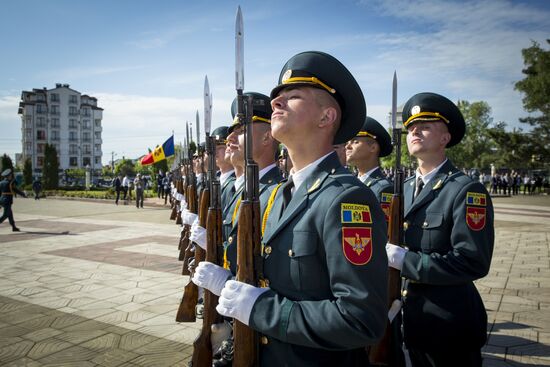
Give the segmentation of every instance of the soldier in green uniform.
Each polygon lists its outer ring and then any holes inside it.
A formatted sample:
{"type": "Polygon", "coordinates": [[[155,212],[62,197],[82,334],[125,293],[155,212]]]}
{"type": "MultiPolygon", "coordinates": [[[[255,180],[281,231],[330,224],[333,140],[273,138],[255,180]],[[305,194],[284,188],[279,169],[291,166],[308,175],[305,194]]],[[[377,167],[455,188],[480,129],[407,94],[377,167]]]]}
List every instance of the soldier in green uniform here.
{"type": "Polygon", "coordinates": [[[267,218],[263,241],[264,273],[265,289],[233,280],[225,281],[217,309],[220,314],[238,319],[260,333],[260,365],[265,366],[347,366],[365,365],[367,358],[364,347],[377,341],[383,333],[387,317],[387,259],[384,247],[387,240],[384,216],[372,192],[340,164],[332,144],[341,144],[354,137],[364,121],[366,109],[362,92],[350,72],[336,58],[321,52],[304,52],[294,56],[284,65],[279,78],[279,84],[272,92],[272,133],[275,138],[285,144],[294,166],[291,177],[272,194],[266,212],[267,218]]]}
{"type": "Polygon", "coordinates": [[[488,273],[494,244],[493,209],[491,199],[483,185],[462,173],[446,157],[446,149],[459,143],[465,134],[465,120],[456,105],[446,98],[435,93],[420,93],[410,98],[405,104],[403,110],[404,126],[408,129],[407,142],[409,153],[418,159],[416,175],[404,183],[405,249],[388,243],[386,247],[390,266],[401,271],[401,276],[405,278],[403,294],[403,327],[404,337],[413,366],[482,366],[480,349],[486,342],[487,315],[481,298],[473,282],[488,273]]]}
{"type": "Polygon", "coordinates": [[[234,184],[236,177],[234,168],[230,160],[230,155],[227,150],[227,138],[229,134],[229,127],[225,126],[221,126],[212,132],[212,136],[214,136],[216,144],[215,151],[215,157],[216,165],[218,168],[221,192],[221,208],[224,209],[230,198],[234,193],[234,184]]]}
{"type": "Polygon", "coordinates": [[[0,218],[0,224],[7,219],[12,227],[12,231],[16,232],[21,231],[16,227],[15,223],[12,210],[13,198],[16,193],[26,198],[26,194],[18,189],[15,184],[14,176],[11,169],[8,168],[1,173],[2,181],[0,181],[0,204],[3,208],[3,214],[0,218]]]}
{"type": "Polygon", "coordinates": [[[380,157],[385,157],[391,154],[393,148],[391,142],[391,138],[387,131],[379,122],[372,118],[367,116],[365,121],[360,131],[346,145],[346,151],[347,163],[356,167],[358,171],[358,177],[366,186],[370,188],[378,199],[385,214],[388,220],[389,208],[393,191],[393,183],[385,177],[380,168],[380,157]]]}

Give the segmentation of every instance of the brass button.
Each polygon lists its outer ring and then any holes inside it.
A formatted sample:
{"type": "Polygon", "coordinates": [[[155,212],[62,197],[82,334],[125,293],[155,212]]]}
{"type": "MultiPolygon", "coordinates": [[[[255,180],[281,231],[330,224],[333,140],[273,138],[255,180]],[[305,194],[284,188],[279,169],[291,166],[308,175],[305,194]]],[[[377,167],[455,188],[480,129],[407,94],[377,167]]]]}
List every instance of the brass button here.
{"type": "Polygon", "coordinates": [[[403,290],[401,293],[403,297],[406,297],[407,295],[407,290],[403,290]]]}
{"type": "Polygon", "coordinates": [[[231,236],[229,236],[228,241],[230,244],[232,243],[233,239],[233,237],[231,236]]]}
{"type": "Polygon", "coordinates": [[[407,230],[409,226],[409,222],[407,221],[406,220],[403,224],[404,231],[405,230],[407,230]]]}
{"type": "Polygon", "coordinates": [[[265,336],[261,336],[260,340],[262,345],[267,345],[269,342],[268,338],[265,336]]]}
{"type": "Polygon", "coordinates": [[[268,255],[271,254],[272,250],[271,246],[267,246],[264,248],[264,252],[268,255]]]}
{"type": "Polygon", "coordinates": [[[288,253],[289,257],[293,257],[294,255],[294,253],[292,249],[289,249],[288,253]]]}
{"type": "Polygon", "coordinates": [[[428,222],[425,221],[423,224],[423,228],[426,228],[428,226],[428,222]]]}

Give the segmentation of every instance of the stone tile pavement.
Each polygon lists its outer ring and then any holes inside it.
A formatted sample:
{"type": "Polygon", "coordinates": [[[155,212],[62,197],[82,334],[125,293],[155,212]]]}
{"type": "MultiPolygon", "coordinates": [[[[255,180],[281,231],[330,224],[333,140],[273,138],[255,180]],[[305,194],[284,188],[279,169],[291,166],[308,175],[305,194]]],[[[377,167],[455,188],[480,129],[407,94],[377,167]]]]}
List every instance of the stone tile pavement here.
{"type": "MultiPolygon", "coordinates": [[[[14,206],[15,218],[22,233],[12,233],[6,224],[0,225],[0,366],[185,366],[201,323],[175,323],[175,315],[187,277],[181,276],[181,263],[177,261],[177,243],[179,228],[169,218],[170,211],[155,199],[148,199],[144,209],[104,202],[47,199],[38,201],[17,199],[14,206]]],[[[490,274],[476,283],[488,309],[490,338],[484,349],[484,366],[519,366],[550,365],[550,197],[530,198],[500,198],[495,201],[497,240],[490,274]]]]}

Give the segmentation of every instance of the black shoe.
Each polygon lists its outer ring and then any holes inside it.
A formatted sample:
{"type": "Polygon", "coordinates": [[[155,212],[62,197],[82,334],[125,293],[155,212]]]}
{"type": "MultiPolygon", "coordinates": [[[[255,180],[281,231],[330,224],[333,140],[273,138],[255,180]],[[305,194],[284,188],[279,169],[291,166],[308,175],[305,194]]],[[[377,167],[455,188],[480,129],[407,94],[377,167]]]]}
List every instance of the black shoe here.
{"type": "Polygon", "coordinates": [[[233,339],[228,339],[224,341],[223,341],[221,346],[220,348],[221,354],[221,358],[213,360],[213,362],[212,366],[217,367],[221,367],[232,366],[233,357],[234,351],[233,339]]]}
{"type": "Polygon", "coordinates": [[[13,227],[12,230],[14,232],[20,232],[20,229],[16,227],[13,227]]]}

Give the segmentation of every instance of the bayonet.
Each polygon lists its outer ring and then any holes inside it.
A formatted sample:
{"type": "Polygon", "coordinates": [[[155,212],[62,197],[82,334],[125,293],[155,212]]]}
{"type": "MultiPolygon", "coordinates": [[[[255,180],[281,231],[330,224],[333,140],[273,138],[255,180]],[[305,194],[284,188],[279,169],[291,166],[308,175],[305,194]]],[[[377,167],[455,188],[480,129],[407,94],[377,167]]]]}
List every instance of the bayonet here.
{"type": "Polygon", "coordinates": [[[205,76],[204,89],[204,116],[205,132],[208,137],[210,135],[211,123],[211,114],[212,102],[209,85],[208,78],[209,77],[205,76]]]}
{"type": "Polygon", "coordinates": [[[236,90],[242,92],[244,89],[244,36],[243,19],[241,9],[239,5],[237,12],[235,27],[235,58],[236,66],[235,70],[236,82],[236,90]]]}

